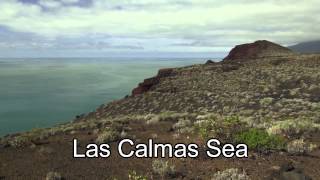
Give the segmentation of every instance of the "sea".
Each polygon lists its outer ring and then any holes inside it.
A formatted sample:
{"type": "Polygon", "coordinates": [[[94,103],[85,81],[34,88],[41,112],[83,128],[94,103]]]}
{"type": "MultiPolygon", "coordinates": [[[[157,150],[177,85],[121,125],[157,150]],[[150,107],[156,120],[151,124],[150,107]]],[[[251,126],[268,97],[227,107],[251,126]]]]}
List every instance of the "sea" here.
{"type": "Polygon", "coordinates": [[[0,136],[23,131],[27,131],[36,128],[43,128],[52,126],[70,121],[77,115],[92,111],[100,105],[123,97],[130,94],[132,89],[140,82],[147,78],[156,75],[160,68],[181,67],[189,65],[205,63],[206,58],[100,58],[21,58],[17,59],[11,58],[0,58],[0,136]]]}

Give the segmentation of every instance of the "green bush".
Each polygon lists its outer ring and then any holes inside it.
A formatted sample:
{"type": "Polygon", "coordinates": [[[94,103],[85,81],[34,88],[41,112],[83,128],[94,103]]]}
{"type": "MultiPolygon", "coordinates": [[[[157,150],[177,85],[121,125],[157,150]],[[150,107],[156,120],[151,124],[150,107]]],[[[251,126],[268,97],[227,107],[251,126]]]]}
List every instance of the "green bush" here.
{"type": "Polygon", "coordinates": [[[212,116],[210,118],[196,122],[194,127],[196,133],[197,131],[201,138],[206,139],[216,137],[226,141],[229,141],[233,139],[233,134],[240,132],[246,129],[246,124],[240,121],[240,119],[238,116],[234,116],[218,117],[212,116]]]}
{"type": "Polygon", "coordinates": [[[230,126],[241,123],[239,116],[228,116],[224,118],[224,123],[227,125],[232,125],[230,126]]]}
{"type": "Polygon", "coordinates": [[[285,141],[282,137],[275,135],[270,135],[265,131],[257,129],[251,129],[240,133],[235,136],[235,141],[239,143],[243,143],[247,144],[249,148],[256,149],[280,149],[284,148],[285,142],[285,141]]]}
{"type": "Polygon", "coordinates": [[[214,130],[215,128],[215,121],[218,119],[214,118],[210,118],[210,119],[198,121],[195,125],[195,131],[199,134],[201,138],[206,139],[207,139],[211,136],[215,136],[214,130]]]}

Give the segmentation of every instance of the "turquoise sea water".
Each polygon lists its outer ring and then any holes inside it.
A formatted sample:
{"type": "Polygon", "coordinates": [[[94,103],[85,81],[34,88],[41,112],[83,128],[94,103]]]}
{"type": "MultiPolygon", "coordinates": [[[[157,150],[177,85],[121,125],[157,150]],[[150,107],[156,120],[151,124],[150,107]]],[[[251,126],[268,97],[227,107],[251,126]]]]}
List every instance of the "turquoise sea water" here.
{"type": "Polygon", "coordinates": [[[133,88],[144,79],[155,75],[160,68],[171,67],[176,67],[200,63],[204,63],[205,59],[146,59],[128,59],[120,58],[112,59],[108,58],[64,59],[0,59],[0,136],[11,133],[28,130],[41,127],[47,127],[72,120],[76,115],[92,111],[99,105],[121,98],[130,93],[133,88]]]}

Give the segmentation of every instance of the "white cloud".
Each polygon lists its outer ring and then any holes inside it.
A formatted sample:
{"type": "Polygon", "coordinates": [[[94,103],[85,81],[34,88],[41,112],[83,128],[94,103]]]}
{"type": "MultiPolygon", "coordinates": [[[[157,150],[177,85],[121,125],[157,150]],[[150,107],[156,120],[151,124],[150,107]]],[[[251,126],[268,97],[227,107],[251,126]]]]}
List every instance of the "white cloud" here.
{"type": "Polygon", "coordinates": [[[79,0],[61,0],[61,2],[67,4],[71,4],[79,2],[79,0]]]}
{"type": "Polygon", "coordinates": [[[57,0],[39,0],[39,4],[44,7],[49,8],[58,8],[62,6],[61,2],[57,0]]]}
{"type": "MultiPolygon", "coordinates": [[[[85,37],[89,35],[101,34],[118,37],[123,37],[143,39],[155,41],[161,39],[166,39],[166,45],[187,41],[190,42],[201,42],[196,46],[188,49],[196,51],[219,51],[230,48],[235,44],[251,41],[258,39],[269,39],[280,43],[289,44],[301,41],[316,39],[320,39],[320,0],[299,1],[295,0],[268,0],[264,1],[244,0],[231,0],[229,1],[207,0],[105,0],[93,1],[93,5],[86,8],[74,6],[62,6],[63,3],[76,3],[77,0],[63,0],[59,1],[49,0],[41,0],[40,5],[50,8],[57,8],[52,12],[43,11],[38,5],[23,4],[13,0],[8,2],[0,2],[0,25],[19,32],[30,32],[47,38],[64,37],[85,37]],[[208,44],[216,45],[215,49],[208,47],[208,44]]],[[[163,50],[170,50],[185,49],[178,46],[177,47],[163,46],[163,50]]]]}

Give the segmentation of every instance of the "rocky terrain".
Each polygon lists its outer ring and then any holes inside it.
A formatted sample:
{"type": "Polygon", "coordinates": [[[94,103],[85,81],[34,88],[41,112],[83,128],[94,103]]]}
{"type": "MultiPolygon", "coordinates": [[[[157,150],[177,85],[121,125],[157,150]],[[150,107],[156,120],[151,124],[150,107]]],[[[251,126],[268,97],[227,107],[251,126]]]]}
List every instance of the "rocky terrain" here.
{"type": "Polygon", "coordinates": [[[45,129],[35,129],[29,132],[11,135],[1,138],[0,149],[0,179],[23,179],[28,176],[32,179],[56,178],[75,179],[228,179],[247,179],[320,179],[319,159],[320,155],[320,132],[320,56],[313,54],[296,54],[288,49],[267,41],[258,41],[254,43],[236,46],[222,62],[207,61],[207,63],[194,65],[186,67],[159,70],[157,75],[142,82],[125,98],[102,105],[93,112],[77,116],[74,121],[51,128],[45,129]],[[221,158],[211,159],[201,155],[197,158],[171,158],[157,159],[145,158],[139,159],[135,158],[125,159],[114,153],[110,158],[80,159],[72,159],[72,138],[78,138],[81,147],[90,142],[110,143],[113,148],[119,140],[128,136],[138,142],[145,142],[152,137],[156,142],[184,143],[195,142],[201,146],[200,150],[206,150],[205,141],[209,138],[216,137],[224,143],[246,143],[249,147],[249,157],[244,159],[229,158],[221,158]]]}

